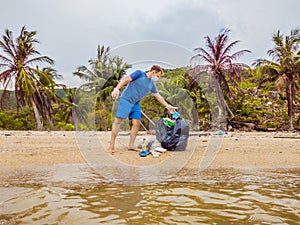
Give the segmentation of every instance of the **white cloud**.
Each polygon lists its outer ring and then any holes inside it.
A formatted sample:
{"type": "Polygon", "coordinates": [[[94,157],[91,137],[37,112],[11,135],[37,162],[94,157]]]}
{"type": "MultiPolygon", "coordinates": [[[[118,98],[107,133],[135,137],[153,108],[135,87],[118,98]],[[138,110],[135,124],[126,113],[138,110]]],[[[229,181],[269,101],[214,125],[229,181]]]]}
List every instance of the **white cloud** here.
{"type": "Polygon", "coordinates": [[[272,34],[279,29],[285,34],[289,34],[290,30],[295,28],[300,25],[298,16],[296,10],[299,8],[300,4],[298,0],[288,0],[284,1],[280,0],[257,0],[247,1],[227,0],[226,3],[223,1],[218,1],[211,9],[216,12],[218,18],[223,21],[226,26],[232,30],[230,37],[233,40],[239,40],[242,42],[238,45],[243,49],[248,49],[252,51],[252,54],[248,56],[246,62],[250,63],[254,60],[260,57],[266,57],[266,51],[272,47],[272,34]]]}

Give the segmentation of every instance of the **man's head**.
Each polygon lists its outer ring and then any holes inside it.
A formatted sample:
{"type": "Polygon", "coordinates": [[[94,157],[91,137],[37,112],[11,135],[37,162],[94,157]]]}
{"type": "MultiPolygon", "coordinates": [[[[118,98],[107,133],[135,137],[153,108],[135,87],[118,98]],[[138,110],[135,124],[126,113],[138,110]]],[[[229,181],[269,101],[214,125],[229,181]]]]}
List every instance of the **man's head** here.
{"type": "Polygon", "coordinates": [[[163,72],[161,67],[157,65],[153,65],[150,70],[151,76],[152,77],[156,76],[156,77],[160,78],[159,77],[163,75],[163,72]]]}

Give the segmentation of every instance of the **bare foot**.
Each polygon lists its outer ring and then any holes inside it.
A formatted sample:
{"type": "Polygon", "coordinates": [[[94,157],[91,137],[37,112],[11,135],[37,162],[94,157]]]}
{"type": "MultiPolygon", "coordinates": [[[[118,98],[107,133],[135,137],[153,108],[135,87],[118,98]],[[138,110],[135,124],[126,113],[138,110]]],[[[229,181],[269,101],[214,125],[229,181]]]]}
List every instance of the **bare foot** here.
{"type": "Polygon", "coordinates": [[[127,148],[129,149],[127,150],[132,151],[140,151],[140,149],[133,146],[131,146],[127,148]]]}
{"type": "Polygon", "coordinates": [[[114,148],[110,148],[112,147],[108,148],[107,152],[112,154],[116,153],[115,152],[114,148]]]}

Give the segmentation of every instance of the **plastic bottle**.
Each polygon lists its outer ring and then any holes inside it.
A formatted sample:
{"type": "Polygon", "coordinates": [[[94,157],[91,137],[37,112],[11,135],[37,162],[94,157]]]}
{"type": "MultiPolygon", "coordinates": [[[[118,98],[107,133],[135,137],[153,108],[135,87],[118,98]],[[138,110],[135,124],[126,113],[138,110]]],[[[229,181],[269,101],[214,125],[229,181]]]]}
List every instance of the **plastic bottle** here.
{"type": "Polygon", "coordinates": [[[146,138],[143,138],[142,147],[142,151],[147,151],[147,142],[146,138]]]}
{"type": "Polygon", "coordinates": [[[148,146],[147,139],[145,138],[143,138],[142,147],[141,151],[139,153],[140,156],[143,157],[144,157],[150,154],[150,152],[148,148],[148,146]]]}

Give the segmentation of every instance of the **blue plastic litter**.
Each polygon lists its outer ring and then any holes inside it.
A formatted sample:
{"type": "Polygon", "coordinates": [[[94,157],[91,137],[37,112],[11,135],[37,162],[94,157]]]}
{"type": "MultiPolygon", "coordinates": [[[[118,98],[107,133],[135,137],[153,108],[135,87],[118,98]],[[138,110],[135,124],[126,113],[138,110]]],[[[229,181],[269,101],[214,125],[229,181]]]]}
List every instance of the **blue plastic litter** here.
{"type": "Polygon", "coordinates": [[[180,114],[179,113],[175,111],[172,115],[174,119],[178,119],[180,116],[180,114]]]}
{"type": "Polygon", "coordinates": [[[140,151],[139,155],[142,157],[144,157],[150,154],[150,151],[148,150],[146,151],[140,151]]]}
{"type": "Polygon", "coordinates": [[[225,132],[220,130],[219,132],[218,130],[218,135],[224,135],[225,133],[225,132]]]}

